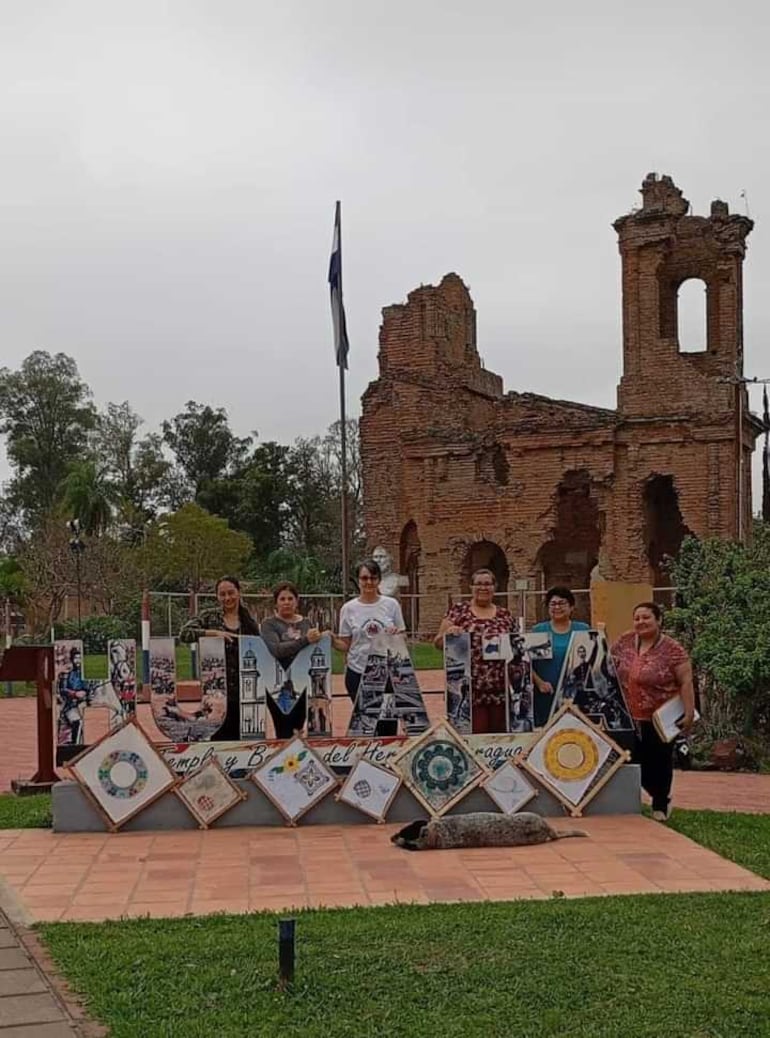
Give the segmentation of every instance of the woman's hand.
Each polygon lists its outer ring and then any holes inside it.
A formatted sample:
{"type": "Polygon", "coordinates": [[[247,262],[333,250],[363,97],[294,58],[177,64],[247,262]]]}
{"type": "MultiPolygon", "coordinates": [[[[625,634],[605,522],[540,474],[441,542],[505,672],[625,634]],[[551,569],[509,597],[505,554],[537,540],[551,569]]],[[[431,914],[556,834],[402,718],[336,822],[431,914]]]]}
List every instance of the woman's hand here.
{"type": "Polygon", "coordinates": [[[677,725],[683,733],[687,733],[694,723],[694,710],[691,708],[686,709],[681,721],[677,725]]]}
{"type": "Polygon", "coordinates": [[[456,636],[464,633],[463,628],[457,625],[450,625],[444,630],[444,635],[456,636]]]}
{"type": "Polygon", "coordinates": [[[318,628],[312,628],[307,631],[306,636],[309,644],[315,644],[321,639],[322,635],[318,628]]]}
{"type": "Polygon", "coordinates": [[[383,630],[386,635],[394,635],[400,633],[398,628],[394,625],[390,625],[383,630]]]}
{"type": "Polygon", "coordinates": [[[546,681],[540,681],[539,683],[535,683],[536,691],[543,694],[547,694],[551,695],[554,691],[553,687],[551,683],[546,681]]]}
{"type": "Polygon", "coordinates": [[[232,632],[216,629],[209,629],[204,631],[204,636],[209,637],[218,637],[224,639],[227,643],[237,639],[238,635],[232,632]]]}

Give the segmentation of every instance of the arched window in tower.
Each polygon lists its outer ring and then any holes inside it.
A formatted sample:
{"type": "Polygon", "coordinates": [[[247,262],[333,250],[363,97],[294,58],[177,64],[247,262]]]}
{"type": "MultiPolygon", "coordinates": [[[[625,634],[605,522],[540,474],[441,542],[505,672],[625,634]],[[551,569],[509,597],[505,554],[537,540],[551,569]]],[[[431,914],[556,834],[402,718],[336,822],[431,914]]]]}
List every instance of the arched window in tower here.
{"type": "MultiPolygon", "coordinates": [[[[505,554],[501,547],[495,543],[487,540],[481,540],[470,545],[466,553],[461,572],[461,587],[464,594],[470,593],[471,581],[471,576],[477,569],[484,568],[491,570],[495,577],[498,595],[507,595],[509,580],[509,569],[505,554]]],[[[500,604],[506,604],[502,600],[498,600],[500,604]]]]}
{"type": "Polygon", "coordinates": [[[679,285],[677,302],[678,320],[677,334],[680,352],[704,352],[707,348],[707,285],[701,278],[688,278],[679,285]]]}

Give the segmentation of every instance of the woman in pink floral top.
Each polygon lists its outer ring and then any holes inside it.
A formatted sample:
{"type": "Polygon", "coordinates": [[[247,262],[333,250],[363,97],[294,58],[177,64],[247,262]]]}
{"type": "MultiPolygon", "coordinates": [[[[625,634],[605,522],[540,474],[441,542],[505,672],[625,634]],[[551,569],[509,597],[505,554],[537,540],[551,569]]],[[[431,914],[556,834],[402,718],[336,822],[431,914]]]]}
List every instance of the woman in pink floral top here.
{"type": "Polygon", "coordinates": [[[692,726],[694,715],[694,694],[691,663],[685,649],[672,638],[661,632],[662,612],[656,603],[644,602],[635,607],[633,615],[634,630],[623,635],[616,641],[611,650],[619,678],[623,686],[630,711],[637,724],[638,736],[633,760],[640,764],[642,785],[652,798],[653,819],[665,822],[670,812],[670,793],[673,776],[673,744],[661,741],[652,722],[652,714],[667,701],[680,694],[686,709],[681,727],[685,732],[692,726]]]}
{"type": "Polygon", "coordinates": [[[505,687],[505,662],[500,659],[484,659],[484,640],[496,635],[509,633],[515,629],[514,617],[506,608],[494,605],[496,581],[493,573],[487,569],[478,569],[471,577],[472,601],[459,603],[451,607],[442,621],[434,642],[437,647],[443,648],[444,634],[458,634],[468,630],[471,634],[472,732],[506,732],[505,687]]]}

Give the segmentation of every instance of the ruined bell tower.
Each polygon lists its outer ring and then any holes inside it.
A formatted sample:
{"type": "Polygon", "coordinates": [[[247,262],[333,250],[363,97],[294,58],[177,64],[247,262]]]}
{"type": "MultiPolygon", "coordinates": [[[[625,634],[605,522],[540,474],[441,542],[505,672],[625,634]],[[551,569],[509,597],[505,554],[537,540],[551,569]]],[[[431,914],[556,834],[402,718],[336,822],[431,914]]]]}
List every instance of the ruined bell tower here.
{"type": "Polygon", "coordinates": [[[712,201],[709,216],[691,215],[691,205],[670,177],[649,173],[641,187],[642,207],[615,221],[622,263],[623,373],[618,389],[618,415],[627,426],[656,423],[661,441],[690,440],[694,435],[705,451],[711,482],[701,490],[705,495],[723,494],[727,483],[733,490],[719,510],[720,519],[706,523],[698,532],[743,538],[748,530],[751,516],[750,485],[750,460],[756,430],[749,414],[746,387],[739,381],[743,374],[743,263],[753,222],[745,216],[730,213],[726,202],[712,201]],[[684,352],[680,340],[678,304],[681,285],[693,279],[703,284],[706,310],[706,341],[701,352],[684,352]]]}

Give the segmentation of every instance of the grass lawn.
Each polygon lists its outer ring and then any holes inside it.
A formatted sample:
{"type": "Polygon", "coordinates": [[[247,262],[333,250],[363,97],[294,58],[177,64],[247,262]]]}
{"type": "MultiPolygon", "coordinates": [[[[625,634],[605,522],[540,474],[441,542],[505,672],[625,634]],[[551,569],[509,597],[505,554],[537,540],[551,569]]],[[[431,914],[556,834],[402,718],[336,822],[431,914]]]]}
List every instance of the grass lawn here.
{"type": "Polygon", "coordinates": [[[297,914],[297,971],[293,990],[285,995],[276,990],[276,917],[268,914],[90,924],[67,923],[42,926],[42,935],[75,989],[86,994],[90,1012],[110,1027],[113,1038],[204,1038],[250,1038],[257,1035],[314,1038],[351,1038],[441,1035],[450,1038],[496,1038],[548,1036],[661,1038],[754,1038],[770,1034],[770,987],[767,982],[770,894],[654,895],[555,901],[390,907],[381,909],[309,911],[297,914]]]}
{"type": "MultiPolygon", "coordinates": [[[[770,815],[726,813],[705,810],[697,811],[675,809],[668,824],[679,832],[721,855],[770,880],[770,815]]],[[[770,974],[770,958],[767,969],[770,974]]],[[[768,939],[770,947],[770,933],[768,939]]]]}
{"type": "MultiPolygon", "coordinates": [[[[50,828],[52,823],[51,812],[51,795],[47,793],[20,797],[14,794],[0,794],[0,829],[50,828]]],[[[0,876],[2,873],[2,865],[0,861],[0,876]]]]}

